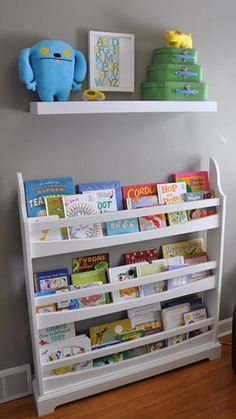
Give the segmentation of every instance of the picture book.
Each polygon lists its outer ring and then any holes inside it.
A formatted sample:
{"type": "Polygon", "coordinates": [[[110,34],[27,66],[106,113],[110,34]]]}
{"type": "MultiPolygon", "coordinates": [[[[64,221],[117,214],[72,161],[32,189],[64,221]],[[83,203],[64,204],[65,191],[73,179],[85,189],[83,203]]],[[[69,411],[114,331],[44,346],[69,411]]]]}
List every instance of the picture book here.
{"type": "MultiPolygon", "coordinates": [[[[169,279],[168,280],[168,285],[167,289],[169,290],[182,286],[184,286],[192,282],[191,277],[191,275],[185,275],[177,277],[169,279]]],[[[185,265],[183,262],[183,264],[175,265],[169,265],[169,269],[167,269],[171,271],[173,270],[182,268],[188,264],[185,265]]]]}
{"type": "Polygon", "coordinates": [[[159,203],[161,205],[179,203],[184,202],[184,198],[186,193],[186,183],[184,182],[176,182],[172,183],[168,183],[158,184],[157,187],[159,203]]]}
{"type": "Polygon", "coordinates": [[[167,345],[170,346],[180,343],[186,340],[186,334],[179,334],[181,335],[173,336],[167,339],[167,345]]]}
{"type": "Polygon", "coordinates": [[[57,311],[57,307],[55,303],[51,303],[51,304],[42,305],[38,306],[36,306],[36,312],[39,313],[46,313],[53,312],[57,311]]]}
{"type": "MultiPolygon", "coordinates": [[[[189,324],[197,322],[203,320],[207,318],[206,308],[200,308],[202,309],[195,310],[184,314],[184,322],[186,325],[189,324]]],[[[208,331],[208,327],[207,326],[196,330],[191,331],[187,333],[187,337],[190,338],[206,332],[208,331]]]]}
{"type": "Polygon", "coordinates": [[[161,318],[158,322],[158,320],[142,324],[135,327],[135,330],[144,330],[145,336],[149,336],[152,334],[158,333],[162,331],[163,330],[162,325],[161,318]]]}
{"type": "Polygon", "coordinates": [[[188,222],[188,218],[186,209],[181,211],[177,211],[170,213],[167,214],[167,217],[169,226],[172,226],[178,224],[182,224],[188,222]]]}
{"type": "MultiPolygon", "coordinates": [[[[151,322],[156,322],[158,323],[158,327],[162,327],[160,311],[161,310],[161,306],[159,302],[135,308],[128,309],[127,312],[128,316],[131,321],[132,328],[136,328],[138,326],[150,323],[151,322]]],[[[154,327],[157,327],[156,323],[154,327]]]]}
{"type": "MultiPolygon", "coordinates": [[[[48,216],[53,215],[58,215],[59,218],[65,218],[64,206],[63,203],[62,196],[49,196],[44,198],[46,210],[46,212],[48,216]]],[[[67,227],[64,227],[60,229],[61,237],[63,240],[68,239],[67,227]]]]}
{"type": "MultiPolygon", "coordinates": [[[[82,194],[63,196],[63,201],[65,212],[66,217],[80,217],[90,215],[95,215],[98,213],[97,206],[97,197],[96,192],[91,192],[88,194],[82,194]]],[[[83,224],[76,226],[68,226],[68,233],[69,239],[82,239],[98,237],[102,237],[102,230],[101,223],[95,223],[91,224],[83,224]]]]}
{"type": "Polygon", "coordinates": [[[63,324],[55,326],[51,326],[44,329],[39,330],[39,344],[40,346],[49,344],[53,343],[57,343],[75,337],[76,333],[75,330],[75,326],[74,322],[71,323],[63,324]]]}
{"type": "Polygon", "coordinates": [[[188,312],[192,310],[191,309],[190,303],[182,303],[184,304],[179,304],[174,306],[165,308],[161,310],[162,321],[163,325],[163,329],[166,330],[173,329],[181,326],[184,325],[184,320],[183,315],[188,312]]]}
{"type": "Polygon", "coordinates": [[[148,349],[147,345],[146,345],[139,347],[128,350],[121,353],[123,361],[124,360],[126,360],[148,353],[148,349]]]}
{"type": "MultiPolygon", "coordinates": [[[[115,283],[123,281],[128,281],[126,280],[137,278],[137,267],[146,263],[148,262],[142,262],[140,263],[132,264],[115,267],[108,270],[108,274],[109,280],[111,283],[115,283]]],[[[120,290],[114,291],[112,293],[113,302],[116,302],[133,298],[138,298],[140,295],[140,291],[138,286],[133,286],[135,287],[125,288],[120,290]]]]}
{"type": "Polygon", "coordinates": [[[159,228],[166,227],[166,219],[165,214],[154,214],[156,215],[152,215],[139,217],[139,225],[140,231],[144,231],[151,230],[159,228]]]}
{"type": "Polygon", "coordinates": [[[195,192],[187,192],[185,195],[185,200],[186,202],[190,202],[199,200],[208,199],[207,197],[209,193],[209,191],[197,191],[195,192]]]}
{"type": "Polygon", "coordinates": [[[113,181],[108,181],[92,183],[87,183],[79,184],[78,187],[78,191],[79,193],[83,193],[86,191],[94,191],[104,189],[114,189],[116,197],[117,207],[118,210],[123,210],[122,193],[121,188],[120,181],[115,180],[113,181]]]}
{"type": "Polygon", "coordinates": [[[167,245],[162,245],[162,253],[164,258],[167,258],[175,256],[182,255],[184,256],[198,253],[205,252],[205,246],[204,248],[203,238],[195,238],[197,239],[192,239],[181,242],[166,244],[167,245]]]}
{"type": "MultiPolygon", "coordinates": [[[[117,211],[117,205],[115,189],[102,189],[100,190],[96,190],[97,198],[97,207],[99,212],[102,213],[117,211]]],[[[90,192],[90,191],[84,191],[83,194],[91,193],[90,192]]]]}
{"type": "Polygon", "coordinates": [[[140,338],[145,336],[145,332],[144,329],[138,329],[136,330],[132,330],[128,332],[120,333],[119,336],[119,340],[121,343],[140,338]]]}
{"type": "Polygon", "coordinates": [[[145,207],[158,205],[158,199],[157,195],[150,195],[148,196],[144,196],[129,198],[126,199],[126,205],[127,209],[135,209],[145,207]]]}
{"type": "MultiPolygon", "coordinates": [[[[98,270],[94,269],[94,270],[80,272],[78,273],[71,274],[71,281],[72,285],[79,286],[86,284],[101,282],[102,284],[106,284],[107,282],[106,272],[104,269],[98,270]]],[[[107,303],[110,301],[109,296],[109,294],[105,293],[107,303]]]]}
{"type": "Polygon", "coordinates": [[[160,340],[162,341],[155,342],[148,345],[148,348],[149,352],[153,352],[157,350],[164,349],[162,348],[166,347],[166,341],[164,340],[160,340]]]}
{"type": "Polygon", "coordinates": [[[92,345],[98,345],[106,343],[114,342],[115,341],[119,341],[119,334],[121,333],[130,331],[132,328],[130,319],[122,319],[124,320],[120,320],[112,322],[102,324],[95,326],[90,327],[89,330],[92,345]]]}
{"type": "Polygon", "coordinates": [[[130,185],[122,186],[122,193],[124,205],[124,208],[126,208],[126,203],[127,198],[139,198],[144,196],[157,195],[157,183],[146,183],[144,184],[130,185]]]}
{"type": "Polygon", "coordinates": [[[109,253],[103,253],[101,254],[85,256],[81,256],[73,257],[72,260],[72,273],[76,273],[93,270],[104,270],[108,269],[109,265],[109,253]]]}
{"type": "Polygon", "coordinates": [[[106,232],[108,236],[115,235],[123,234],[134,233],[139,231],[139,227],[138,220],[137,218],[128,218],[130,219],[126,219],[113,221],[106,222],[106,232]]]}
{"type": "MultiPolygon", "coordinates": [[[[168,265],[166,260],[162,259],[160,259],[146,265],[138,266],[137,269],[137,273],[138,277],[143,277],[149,275],[153,275],[168,270],[168,265]]],[[[143,297],[157,293],[165,291],[167,287],[166,281],[159,281],[157,282],[144,285],[140,285],[140,296],[143,297]]]]}
{"type": "Polygon", "coordinates": [[[208,172],[206,171],[195,171],[191,172],[188,172],[176,173],[172,175],[172,178],[174,182],[186,182],[187,190],[187,192],[195,192],[209,190],[209,185],[208,172]]]}
{"type": "MultiPolygon", "coordinates": [[[[51,228],[44,228],[41,230],[30,232],[30,237],[32,242],[39,241],[61,240],[61,233],[59,229],[51,228]]],[[[28,221],[31,224],[36,224],[41,222],[52,221],[56,221],[59,219],[58,215],[53,215],[51,216],[30,217],[29,216],[28,221]]]]}
{"type": "MultiPolygon", "coordinates": [[[[89,307],[94,307],[100,305],[106,304],[106,299],[104,294],[99,293],[99,294],[83,297],[72,299],[69,303],[68,308],[69,310],[78,309],[89,307]]],[[[103,284],[102,281],[92,282],[94,283],[81,284],[76,286],[71,284],[70,289],[71,291],[76,290],[93,287],[95,286],[99,286],[103,284]]]]}
{"type": "MultiPolygon", "coordinates": [[[[91,351],[91,343],[89,338],[85,335],[79,335],[65,342],[59,342],[54,344],[46,345],[40,348],[40,354],[41,362],[44,363],[69,357],[85,353],[86,352],[91,351]]],[[[92,361],[88,361],[76,362],[76,364],[68,366],[56,368],[49,371],[49,375],[58,375],[63,374],[67,372],[71,372],[91,368],[93,365],[92,361]]]]}
{"type": "Polygon", "coordinates": [[[123,358],[121,354],[117,353],[118,354],[113,354],[98,358],[94,359],[93,361],[93,365],[94,367],[98,367],[112,364],[118,362],[122,361],[123,358]]]}
{"type": "Polygon", "coordinates": [[[63,269],[51,270],[52,271],[37,272],[35,273],[37,281],[38,286],[38,290],[41,291],[56,290],[54,291],[68,290],[69,286],[69,278],[68,269],[66,268],[61,268],[63,269]]]}
{"type": "Polygon", "coordinates": [[[157,249],[153,248],[149,248],[151,249],[142,250],[140,251],[128,252],[124,254],[124,261],[126,265],[129,264],[141,262],[146,261],[150,261],[154,260],[158,258],[158,254],[157,249]]]}
{"type": "Polygon", "coordinates": [[[44,199],[45,196],[52,196],[59,195],[74,194],[75,191],[73,178],[69,177],[63,177],[61,178],[49,178],[33,180],[26,180],[24,183],[26,204],[28,217],[46,216],[46,211],[44,199]]]}
{"type": "MultiPolygon", "coordinates": [[[[201,252],[203,253],[200,253],[184,256],[184,260],[185,264],[190,265],[201,263],[204,263],[208,261],[208,257],[206,252],[201,252]]],[[[211,275],[211,271],[209,270],[204,270],[206,271],[202,271],[194,273],[190,275],[189,275],[191,279],[191,282],[205,278],[211,275]]]]}
{"type": "Polygon", "coordinates": [[[205,305],[203,301],[203,298],[197,294],[191,294],[193,295],[188,295],[165,301],[161,303],[162,309],[172,307],[174,307],[181,304],[190,304],[191,310],[189,311],[192,311],[205,307],[205,305]]]}
{"type": "Polygon", "coordinates": [[[208,216],[213,215],[217,213],[216,208],[217,207],[210,207],[208,208],[200,208],[191,210],[187,210],[188,217],[189,221],[196,219],[202,218],[208,216]]]}

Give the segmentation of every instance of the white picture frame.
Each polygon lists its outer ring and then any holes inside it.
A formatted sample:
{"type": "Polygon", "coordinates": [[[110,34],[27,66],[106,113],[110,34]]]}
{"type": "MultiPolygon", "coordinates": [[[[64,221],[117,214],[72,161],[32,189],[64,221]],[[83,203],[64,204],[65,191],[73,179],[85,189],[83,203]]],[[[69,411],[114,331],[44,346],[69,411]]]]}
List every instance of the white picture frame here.
{"type": "Polygon", "coordinates": [[[91,89],[103,91],[115,91],[134,92],[134,34],[128,34],[107,32],[88,31],[89,67],[89,88],[91,89]]]}

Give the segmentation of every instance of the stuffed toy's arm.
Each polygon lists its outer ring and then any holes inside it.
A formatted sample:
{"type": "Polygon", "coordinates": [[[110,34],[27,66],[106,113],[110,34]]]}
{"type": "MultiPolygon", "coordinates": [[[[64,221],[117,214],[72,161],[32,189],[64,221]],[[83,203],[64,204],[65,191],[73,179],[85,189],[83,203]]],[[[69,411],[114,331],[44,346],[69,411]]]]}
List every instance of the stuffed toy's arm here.
{"type": "Polygon", "coordinates": [[[87,64],[84,55],[79,51],[75,51],[75,66],[74,79],[72,85],[72,89],[73,91],[77,91],[81,90],[81,83],[85,78],[87,70],[87,64]]]}
{"type": "Polygon", "coordinates": [[[30,64],[30,59],[29,59],[31,51],[31,48],[26,48],[21,51],[19,55],[18,64],[20,79],[26,86],[28,90],[32,90],[35,91],[36,89],[36,82],[34,79],[34,74],[32,68],[30,64]]]}

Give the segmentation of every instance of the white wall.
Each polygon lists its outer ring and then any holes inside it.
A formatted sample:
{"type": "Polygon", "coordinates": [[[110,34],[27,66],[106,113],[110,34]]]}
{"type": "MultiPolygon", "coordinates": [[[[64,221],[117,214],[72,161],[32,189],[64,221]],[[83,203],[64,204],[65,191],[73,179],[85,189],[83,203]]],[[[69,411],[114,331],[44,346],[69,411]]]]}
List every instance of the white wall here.
{"type": "MultiPolygon", "coordinates": [[[[1,137],[0,170],[0,216],[1,222],[0,259],[1,284],[0,303],[1,340],[0,355],[0,369],[31,361],[31,352],[18,215],[16,183],[16,172],[21,171],[26,179],[43,177],[72,175],[77,182],[118,179],[124,184],[163,180],[173,171],[196,170],[201,166],[207,168],[209,154],[217,159],[221,168],[223,188],[228,197],[221,318],[231,317],[236,294],[234,279],[236,261],[234,245],[236,232],[234,183],[236,179],[235,160],[235,140],[236,124],[234,98],[236,89],[235,83],[236,56],[234,47],[235,39],[235,16],[236,8],[234,0],[223,2],[216,0],[179,0],[177,4],[173,1],[150,0],[146,1],[125,0],[69,0],[65,1],[59,0],[9,0],[0,3],[0,44],[1,56],[0,79],[0,115],[1,137]],[[178,28],[193,34],[194,47],[199,48],[199,61],[204,67],[206,81],[210,82],[210,99],[219,101],[218,114],[107,115],[33,116],[27,112],[29,99],[36,100],[36,95],[27,91],[18,79],[17,66],[17,56],[21,49],[30,46],[38,40],[47,38],[62,39],[86,53],[87,30],[113,31],[135,34],[135,68],[136,88],[133,94],[115,93],[106,95],[113,99],[140,99],[140,83],[146,79],[146,68],[150,64],[153,49],[164,46],[164,29],[178,28]]],[[[70,97],[78,101],[81,96],[78,92],[70,97]]],[[[118,260],[120,255],[115,254],[112,261],[118,260]]],[[[83,88],[88,87],[85,81],[83,88]]]]}

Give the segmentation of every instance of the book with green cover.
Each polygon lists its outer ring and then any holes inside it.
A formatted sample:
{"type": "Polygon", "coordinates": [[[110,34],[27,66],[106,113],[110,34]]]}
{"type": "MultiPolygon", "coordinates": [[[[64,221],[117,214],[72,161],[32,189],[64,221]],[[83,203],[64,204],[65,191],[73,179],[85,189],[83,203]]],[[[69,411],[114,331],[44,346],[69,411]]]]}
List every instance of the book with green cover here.
{"type": "MultiPolygon", "coordinates": [[[[71,274],[71,283],[76,286],[80,286],[80,285],[92,283],[101,281],[104,284],[108,283],[107,282],[106,272],[104,269],[98,270],[93,270],[82,272],[71,274]]],[[[106,302],[109,303],[110,301],[109,294],[106,293],[106,302]]]]}
{"type": "MultiPolygon", "coordinates": [[[[60,219],[61,218],[65,218],[64,206],[63,204],[62,197],[60,196],[50,196],[44,198],[46,210],[47,215],[58,215],[60,219]]],[[[62,241],[63,240],[68,239],[68,235],[67,228],[65,227],[63,227],[60,229],[62,241]]]]}

